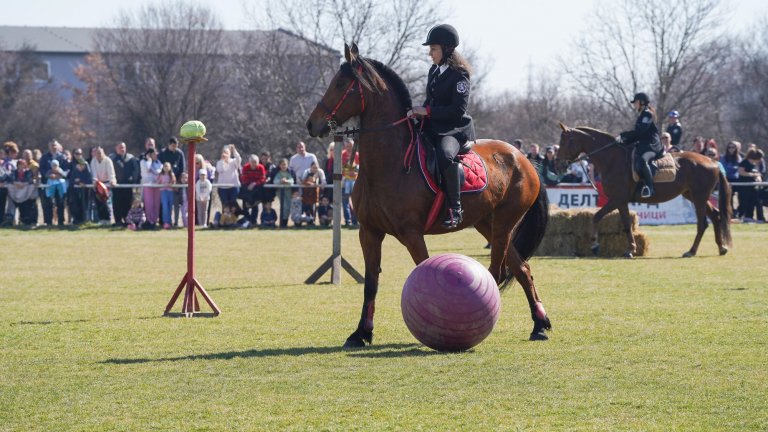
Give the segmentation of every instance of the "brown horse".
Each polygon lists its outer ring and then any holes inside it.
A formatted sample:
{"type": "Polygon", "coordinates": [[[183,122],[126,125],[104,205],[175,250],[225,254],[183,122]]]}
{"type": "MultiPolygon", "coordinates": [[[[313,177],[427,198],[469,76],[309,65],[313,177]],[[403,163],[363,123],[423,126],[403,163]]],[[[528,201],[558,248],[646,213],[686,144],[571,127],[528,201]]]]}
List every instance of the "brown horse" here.
{"type": "MultiPolygon", "coordinates": [[[[425,224],[434,196],[417,169],[403,170],[403,162],[411,140],[411,126],[404,119],[411,106],[411,99],[405,84],[392,70],[379,62],[360,57],[355,44],[345,47],[346,61],[331,81],[327,90],[306,123],[311,136],[327,136],[335,124],[340,124],[352,117],[359,116],[361,129],[358,137],[360,170],[351,198],[360,224],[359,237],[365,261],[364,299],[361,318],[357,328],[346,340],[345,347],[360,347],[372,342],[374,309],[379,279],[382,242],[386,234],[394,236],[407,248],[414,262],[418,264],[430,257],[424,239],[425,234],[443,234],[449,231],[436,224],[425,232],[425,224]]],[[[535,288],[527,260],[539,245],[548,222],[548,204],[545,190],[540,187],[538,175],[525,156],[508,143],[494,140],[479,140],[472,149],[483,158],[488,170],[489,185],[483,192],[462,196],[466,216],[458,229],[474,226],[492,245],[490,272],[503,289],[514,277],[522,286],[528,300],[534,324],[530,340],[544,340],[551,325],[535,288]]]]}
{"type": "Polygon", "coordinates": [[[730,214],[731,188],[726,178],[719,169],[718,164],[707,157],[693,152],[684,152],[672,154],[679,166],[674,182],[654,184],[655,193],[651,198],[643,199],[635,196],[637,185],[632,176],[631,163],[632,149],[615,143],[614,138],[611,134],[586,127],[568,128],[561,123],[561,134],[558,158],[568,163],[578,157],[581,153],[586,153],[600,175],[604,191],[609,200],[593,217],[592,230],[593,252],[597,253],[599,249],[596,226],[604,216],[615,209],[619,211],[628,243],[624,256],[632,259],[636,251],[636,245],[630,228],[629,202],[656,203],[668,201],[680,195],[692,202],[695,208],[697,220],[697,233],[692,247],[682,257],[692,257],[696,255],[702,237],[708,225],[707,216],[713,221],[716,241],[720,255],[725,255],[732,244],[730,230],[730,214]],[[719,209],[712,206],[709,201],[711,194],[719,186],[719,209]]]}

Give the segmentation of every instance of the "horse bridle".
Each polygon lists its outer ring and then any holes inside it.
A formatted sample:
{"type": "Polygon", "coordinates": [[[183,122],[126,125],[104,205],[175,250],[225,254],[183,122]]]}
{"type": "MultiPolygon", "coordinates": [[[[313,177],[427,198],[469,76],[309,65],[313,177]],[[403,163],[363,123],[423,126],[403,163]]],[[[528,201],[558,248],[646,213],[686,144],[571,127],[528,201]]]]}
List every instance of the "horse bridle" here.
{"type": "MultiPolygon", "coordinates": [[[[326,112],[326,118],[328,125],[331,129],[336,129],[338,125],[337,119],[335,118],[336,114],[346,99],[352,92],[353,87],[357,82],[361,101],[361,114],[365,109],[365,100],[363,92],[363,87],[359,78],[355,77],[354,78],[347,87],[344,93],[332,110],[325,105],[322,100],[318,102],[317,106],[326,112]]],[[[358,73],[362,73],[362,66],[358,66],[358,73]]]]}
{"type": "MultiPolygon", "coordinates": [[[[612,146],[617,145],[616,141],[611,141],[611,142],[601,147],[590,152],[586,153],[582,156],[578,157],[574,160],[565,160],[567,166],[575,162],[580,162],[585,160],[589,160],[591,156],[612,146]]],[[[581,163],[580,166],[588,180],[593,189],[597,191],[596,187],[589,176],[586,170],[581,163]]],[[[568,144],[571,145],[573,140],[571,134],[574,129],[571,129],[565,133],[569,133],[569,139],[568,144]]],[[[597,140],[591,135],[585,134],[591,139],[593,143],[597,140]]],[[[578,131],[582,133],[584,132],[578,131]]]]}
{"type": "MultiPolygon", "coordinates": [[[[388,124],[379,127],[362,129],[363,128],[344,130],[346,131],[335,132],[342,135],[359,135],[368,132],[379,132],[396,126],[405,122],[407,122],[411,138],[405,153],[404,166],[406,170],[410,170],[410,164],[415,153],[416,136],[412,123],[407,121],[412,117],[406,116],[388,124]]],[[[348,96],[352,93],[355,83],[357,83],[361,101],[361,114],[365,109],[365,101],[362,83],[358,77],[354,77],[335,106],[332,110],[325,105],[322,100],[317,103],[317,107],[321,108],[326,114],[327,125],[334,131],[339,125],[335,116],[338,111],[348,96]]],[[[356,152],[358,143],[355,142],[350,159],[350,165],[356,152]]],[[[358,65],[358,74],[362,74],[362,65],[358,65]]]]}

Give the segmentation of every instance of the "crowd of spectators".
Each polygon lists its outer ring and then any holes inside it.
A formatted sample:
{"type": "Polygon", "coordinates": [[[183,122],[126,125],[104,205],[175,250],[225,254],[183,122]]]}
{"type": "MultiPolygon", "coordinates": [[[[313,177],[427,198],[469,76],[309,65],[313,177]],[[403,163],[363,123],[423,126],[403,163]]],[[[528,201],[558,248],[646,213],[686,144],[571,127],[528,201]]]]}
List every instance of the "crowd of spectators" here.
{"type": "MultiPolygon", "coordinates": [[[[126,143],[118,142],[108,155],[103,147],[65,149],[57,140],[50,140],[46,154],[34,149],[21,150],[15,142],[4,142],[0,164],[0,226],[79,225],[88,222],[132,229],[172,228],[186,225],[191,221],[201,227],[273,227],[330,226],[335,206],[330,188],[324,188],[332,177],[334,162],[333,142],[322,162],[299,141],[293,155],[273,162],[269,152],[247,155],[245,162],[234,144],[224,145],[216,162],[207,161],[201,154],[195,154],[193,179],[187,179],[187,161],[177,139],[171,137],[164,148],[158,149],[154,138],[146,138],[141,155],[128,153],[126,143]],[[186,189],[177,185],[186,185],[190,181],[195,182],[196,214],[187,215],[186,189]],[[99,184],[106,185],[107,189],[100,192],[99,184]],[[283,186],[275,189],[264,185],[283,186]]],[[[721,151],[716,140],[695,136],[686,149],[682,143],[683,130],[677,111],[668,114],[668,126],[661,139],[667,152],[689,151],[703,154],[717,161],[729,181],[742,184],[733,187],[737,203],[734,216],[744,222],[765,222],[764,205],[768,200],[768,187],[743,185],[766,180],[766,163],[763,151],[750,142],[744,149],[739,141],[730,141],[721,151]]],[[[515,147],[525,152],[546,185],[599,183],[599,173],[586,161],[573,162],[565,170],[557,165],[558,145],[545,146],[514,140],[515,147]]],[[[342,152],[342,199],[339,206],[345,226],[355,227],[358,223],[351,201],[351,194],[359,171],[359,159],[352,139],[346,138],[342,152]]]]}
{"type": "MultiPolygon", "coordinates": [[[[234,143],[221,148],[219,160],[212,163],[199,154],[195,155],[192,180],[188,178],[187,161],[177,139],[172,137],[163,149],[157,148],[154,138],[146,138],[142,152],[137,157],[128,152],[125,143],[117,143],[109,155],[101,146],[85,151],[81,147],[66,151],[58,141],[50,140],[47,153],[26,149],[21,151],[16,143],[10,141],[3,144],[0,165],[0,225],[25,227],[79,225],[87,222],[131,229],[168,229],[193,223],[204,228],[212,227],[221,228],[331,226],[334,206],[331,188],[324,188],[333,174],[333,151],[321,164],[313,153],[308,152],[303,142],[297,142],[295,155],[274,164],[269,151],[248,155],[245,163],[234,143]],[[194,181],[196,210],[194,215],[188,215],[186,184],[194,181]]],[[[357,176],[359,160],[357,156],[348,164],[354,142],[347,138],[343,154],[343,199],[341,205],[346,226],[355,227],[357,222],[350,200],[351,191],[357,176]]]]}

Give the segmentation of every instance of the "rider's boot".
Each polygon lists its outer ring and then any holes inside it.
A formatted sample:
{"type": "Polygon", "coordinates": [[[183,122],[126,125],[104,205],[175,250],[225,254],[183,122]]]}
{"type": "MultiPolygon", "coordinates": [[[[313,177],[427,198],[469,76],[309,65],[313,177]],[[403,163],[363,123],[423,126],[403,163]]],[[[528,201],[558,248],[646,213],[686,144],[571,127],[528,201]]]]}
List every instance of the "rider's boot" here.
{"type": "Polygon", "coordinates": [[[460,192],[462,173],[462,168],[460,163],[454,162],[442,172],[445,180],[445,189],[448,207],[447,217],[442,224],[446,229],[454,229],[463,221],[463,212],[460,200],[460,192]]]}
{"type": "Polygon", "coordinates": [[[648,162],[644,160],[639,164],[639,168],[640,173],[643,178],[645,184],[641,191],[641,198],[649,198],[654,195],[653,179],[650,167],[648,162]]]}

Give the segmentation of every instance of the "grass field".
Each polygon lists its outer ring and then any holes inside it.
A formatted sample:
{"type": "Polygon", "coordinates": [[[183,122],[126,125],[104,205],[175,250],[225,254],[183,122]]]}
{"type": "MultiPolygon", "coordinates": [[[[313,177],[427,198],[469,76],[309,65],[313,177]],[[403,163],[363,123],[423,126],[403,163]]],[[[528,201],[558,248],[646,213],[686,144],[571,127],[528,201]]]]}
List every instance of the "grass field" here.
{"type": "MultiPolygon", "coordinates": [[[[643,228],[650,236],[650,256],[631,260],[533,258],[531,267],[554,326],[550,342],[527,342],[532,323],[522,292],[517,284],[504,294],[501,318],[490,338],[468,353],[442,355],[417,344],[403,323],[399,307],[401,286],[413,266],[405,249],[389,237],[385,242],[373,347],[347,352],[339,348],[358,322],[363,290],[345,274],[341,286],[302,283],[330,253],[331,231],[208,231],[198,233],[198,277],[224,312],[218,318],[162,318],[163,309],[185,271],[185,231],[132,233],[98,228],[73,232],[0,230],[0,311],[0,430],[296,430],[441,430],[597,430],[602,431],[661,430],[768,430],[768,292],[766,274],[767,226],[734,226],[734,250],[719,258],[709,229],[696,259],[679,258],[693,240],[694,226],[643,228]]],[[[431,253],[458,252],[488,263],[484,242],[474,230],[428,239],[431,253]]],[[[363,268],[355,231],[343,231],[343,254],[359,271],[363,268]]]]}

